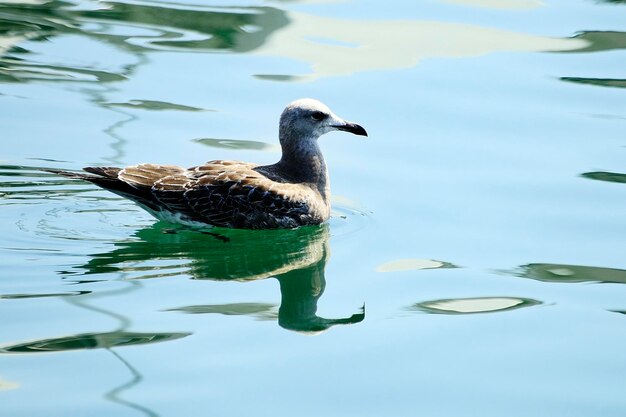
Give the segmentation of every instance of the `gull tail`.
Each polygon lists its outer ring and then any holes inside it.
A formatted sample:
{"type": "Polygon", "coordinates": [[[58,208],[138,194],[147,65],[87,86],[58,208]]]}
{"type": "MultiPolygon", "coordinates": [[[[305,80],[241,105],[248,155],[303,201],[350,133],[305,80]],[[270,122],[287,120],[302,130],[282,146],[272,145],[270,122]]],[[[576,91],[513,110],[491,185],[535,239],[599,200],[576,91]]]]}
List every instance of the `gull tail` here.
{"type": "Polygon", "coordinates": [[[86,167],[82,169],[90,174],[79,172],[69,171],[47,168],[43,168],[40,170],[73,179],[79,179],[93,182],[99,185],[97,181],[106,180],[106,179],[115,181],[119,181],[117,177],[118,173],[122,169],[114,167],[86,167]],[[89,175],[94,174],[96,175],[89,175]]]}
{"type": "Polygon", "coordinates": [[[44,168],[40,170],[69,178],[82,180],[90,182],[100,187],[137,203],[147,209],[153,211],[160,211],[160,206],[151,191],[149,187],[134,187],[118,178],[118,174],[122,168],[112,167],[86,167],[82,169],[87,173],[44,168]]]}

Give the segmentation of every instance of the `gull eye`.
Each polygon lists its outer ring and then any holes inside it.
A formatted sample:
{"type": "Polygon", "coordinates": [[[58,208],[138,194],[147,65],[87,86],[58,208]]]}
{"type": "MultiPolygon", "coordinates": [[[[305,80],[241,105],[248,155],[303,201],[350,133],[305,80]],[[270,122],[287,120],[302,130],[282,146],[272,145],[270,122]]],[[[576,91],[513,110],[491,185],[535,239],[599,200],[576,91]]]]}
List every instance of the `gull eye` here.
{"type": "Polygon", "coordinates": [[[311,116],[312,118],[317,121],[320,121],[326,118],[327,116],[326,114],[320,111],[316,111],[311,114],[311,116]]]}

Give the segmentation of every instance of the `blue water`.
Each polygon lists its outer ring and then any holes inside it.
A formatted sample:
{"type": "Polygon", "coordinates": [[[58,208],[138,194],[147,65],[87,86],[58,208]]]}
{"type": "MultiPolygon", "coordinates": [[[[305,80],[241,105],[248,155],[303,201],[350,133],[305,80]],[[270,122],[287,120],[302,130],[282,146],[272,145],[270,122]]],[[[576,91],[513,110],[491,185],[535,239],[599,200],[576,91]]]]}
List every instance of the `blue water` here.
{"type": "Polygon", "coordinates": [[[349,416],[622,416],[626,414],[625,317],[626,312],[625,125],[626,2],[620,1],[485,0],[304,2],[298,1],[206,2],[20,0],[0,3],[0,107],[3,149],[0,167],[0,416],[241,416],[246,415],[349,416]],[[335,132],[319,139],[332,176],[333,216],[325,226],[283,231],[195,230],[159,222],[130,202],[91,185],[41,172],[39,168],[77,169],[89,165],[128,165],[146,161],[191,166],[213,159],[237,159],[265,164],[278,160],[277,119],[287,102],[311,96],[329,105],[335,113],[368,129],[368,139],[335,132]]]}

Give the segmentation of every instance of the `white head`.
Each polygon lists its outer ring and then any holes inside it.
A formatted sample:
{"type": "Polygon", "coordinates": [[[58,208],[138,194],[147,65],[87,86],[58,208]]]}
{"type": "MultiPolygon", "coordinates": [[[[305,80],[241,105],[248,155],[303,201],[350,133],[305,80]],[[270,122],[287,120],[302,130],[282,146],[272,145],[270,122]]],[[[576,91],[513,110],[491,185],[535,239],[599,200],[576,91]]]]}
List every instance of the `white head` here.
{"type": "Polygon", "coordinates": [[[300,138],[309,138],[316,139],[320,136],[331,131],[338,130],[347,131],[357,135],[367,136],[367,132],[360,125],[346,121],[337,116],[324,104],[314,99],[305,98],[294,101],[287,105],[280,118],[280,139],[282,144],[284,140],[300,138]]]}

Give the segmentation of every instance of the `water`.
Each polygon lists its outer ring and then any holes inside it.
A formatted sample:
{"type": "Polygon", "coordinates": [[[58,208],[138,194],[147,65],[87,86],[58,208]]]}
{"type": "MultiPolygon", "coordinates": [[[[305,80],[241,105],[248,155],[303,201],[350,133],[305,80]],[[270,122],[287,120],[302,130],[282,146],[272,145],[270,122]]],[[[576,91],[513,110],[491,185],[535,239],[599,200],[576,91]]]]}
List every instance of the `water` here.
{"type": "Polygon", "coordinates": [[[626,412],[626,358],[623,352],[626,303],[624,124],[625,120],[626,4],[622,1],[459,0],[381,3],[377,1],[121,2],[15,0],[0,2],[0,103],[3,149],[0,166],[0,416],[198,416],[287,415],[310,416],[623,416],[626,412]],[[333,178],[333,216],[326,226],[286,231],[199,231],[156,222],[134,204],[87,184],[44,173],[37,168],[77,169],[87,165],[121,165],[150,162],[191,166],[210,159],[239,159],[271,164],[278,158],[277,117],[286,103],[307,95],[324,101],[338,114],[367,128],[369,139],[335,132],[320,139],[333,178]]]}

